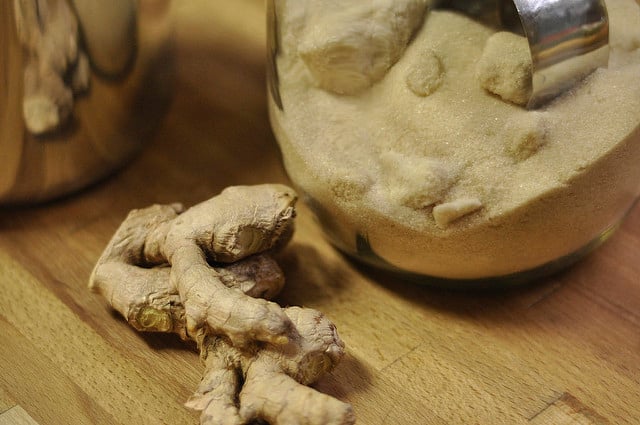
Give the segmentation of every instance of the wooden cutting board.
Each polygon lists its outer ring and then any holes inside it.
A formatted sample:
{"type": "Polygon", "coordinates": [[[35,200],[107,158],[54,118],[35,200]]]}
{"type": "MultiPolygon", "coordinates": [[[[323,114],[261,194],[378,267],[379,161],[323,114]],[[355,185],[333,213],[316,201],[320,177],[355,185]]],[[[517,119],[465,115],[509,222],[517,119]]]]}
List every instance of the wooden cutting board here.
{"type": "MultiPolygon", "coordinates": [[[[140,156],[117,176],[74,196],[42,206],[0,209],[0,424],[198,424],[198,415],[182,406],[198,383],[202,369],[196,352],[172,335],[138,334],[108,308],[104,300],[86,289],[89,273],[106,243],[129,210],[155,203],[184,202],[187,206],[211,197],[227,185],[287,181],[266,115],[264,5],[262,0],[237,0],[233,2],[174,1],[177,78],[173,103],[159,131],[140,156]]],[[[571,269],[532,286],[504,291],[474,293],[442,291],[405,283],[386,275],[356,267],[328,246],[308,210],[300,205],[297,234],[281,261],[289,283],[277,301],[320,309],[334,321],[347,345],[347,356],[336,370],[317,384],[316,388],[353,404],[359,424],[632,424],[640,422],[640,209],[636,208],[610,242],[571,269]]]]}

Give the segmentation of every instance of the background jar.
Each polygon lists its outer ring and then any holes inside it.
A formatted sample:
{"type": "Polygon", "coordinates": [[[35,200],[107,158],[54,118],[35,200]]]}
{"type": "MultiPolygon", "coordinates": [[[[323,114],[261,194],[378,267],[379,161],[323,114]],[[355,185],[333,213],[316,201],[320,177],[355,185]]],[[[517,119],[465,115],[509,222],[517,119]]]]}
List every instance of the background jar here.
{"type": "MultiPolygon", "coordinates": [[[[72,192],[100,179],[119,168],[136,153],[151,136],[162,116],[170,96],[171,68],[170,22],[168,18],[169,0],[118,0],[107,2],[95,0],[8,0],[0,3],[0,80],[0,161],[0,203],[10,204],[39,202],[72,192]],[[55,43],[46,38],[56,37],[56,31],[66,31],[69,25],[77,25],[77,31],[69,30],[78,36],[70,50],[80,52],[64,65],[55,65],[61,72],[64,85],[72,85],[71,67],[80,66],[80,56],[84,54],[88,65],[87,85],[73,94],[73,102],[68,116],[62,117],[60,124],[48,128],[30,129],[25,122],[25,96],[33,82],[24,74],[30,63],[40,61],[33,68],[46,79],[50,70],[45,63],[49,57],[24,41],[37,36],[40,44],[55,43]],[[67,22],[61,21],[61,13],[71,12],[67,22]],[[29,15],[35,11],[37,15],[36,25],[29,15]]],[[[36,86],[48,84],[38,76],[36,86]]]]}

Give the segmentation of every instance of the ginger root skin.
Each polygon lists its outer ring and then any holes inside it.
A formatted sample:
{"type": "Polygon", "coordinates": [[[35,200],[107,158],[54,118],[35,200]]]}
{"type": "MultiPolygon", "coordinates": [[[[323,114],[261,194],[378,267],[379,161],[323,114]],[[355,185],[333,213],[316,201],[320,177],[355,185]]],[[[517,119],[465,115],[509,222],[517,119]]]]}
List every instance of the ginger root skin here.
{"type": "Polygon", "coordinates": [[[205,367],[205,374],[195,394],[187,401],[186,406],[201,411],[201,425],[241,425],[261,418],[272,424],[287,425],[346,425],[355,423],[355,416],[350,405],[306,386],[317,381],[320,377],[334,368],[344,354],[344,344],[339,337],[334,325],[320,312],[309,308],[289,307],[283,310],[294,324],[288,344],[255,346],[250,349],[240,350],[229,344],[225,338],[205,338],[200,345],[205,367]]]}
{"type": "Polygon", "coordinates": [[[239,346],[257,340],[282,344],[287,342],[287,333],[291,325],[289,320],[278,305],[261,298],[250,297],[239,291],[230,289],[223,281],[223,276],[212,264],[222,265],[242,260],[252,255],[274,249],[287,243],[293,233],[294,205],[297,198],[293,190],[281,185],[232,186],[211,199],[186,210],[179,204],[164,206],[157,205],[145,209],[132,211],[111,240],[97,264],[90,279],[90,286],[104,295],[124,317],[129,318],[140,302],[145,303],[149,293],[131,294],[139,289],[122,283],[122,278],[130,273],[131,267],[136,267],[142,283],[154,281],[151,275],[145,281],[144,274],[157,273],[158,266],[169,266],[169,288],[178,294],[184,307],[185,337],[195,339],[203,328],[215,333],[225,335],[239,346]]]}
{"type": "Polygon", "coordinates": [[[306,386],[334,368],[344,354],[344,346],[332,322],[316,310],[297,307],[282,308],[269,300],[276,296],[284,284],[284,275],[271,254],[287,245],[293,233],[296,195],[290,188],[280,185],[232,186],[211,199],[186,210],[181,204],[157,205],[130,212],[109,243],[90,277],[90,287],[101,294],[135,328],[141,331],[171,332],[197,342],[206,371],[196,392],[186,403],[187,407],[201,411],[201,425],[241,425],[257,418],[275,425],[303,424],[314,425],[349,425],[356,421],[350,405],[306,386]]]}

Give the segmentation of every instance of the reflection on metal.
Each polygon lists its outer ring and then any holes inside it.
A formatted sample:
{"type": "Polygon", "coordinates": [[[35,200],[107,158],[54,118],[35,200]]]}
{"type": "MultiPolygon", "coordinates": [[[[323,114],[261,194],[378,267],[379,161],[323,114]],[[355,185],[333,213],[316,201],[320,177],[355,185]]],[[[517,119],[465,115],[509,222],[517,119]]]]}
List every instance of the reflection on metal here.
{"type": "Polygon", "coordinates": [[[277,65],[277,58],[279,51],[279,37],[276,7],[276,0],[268,0],[267,5],[267,78],[269,90],[273,100],[280,110],[283,110],[283,105],[280,94],[279,87],[279,79],[277,65]]]}
{"type": "Polygon", "coordinates": [[[437,7],[456,10],[473,17],[473,18],[484,22],[490,25],[496,23],[498,16],[498,0],[441,0],[437,2],[437,7]]]}
{"type": "Polygon", "coordinates": [[[90,57],[93,70],[111,78],[123,78],[126,73],[130,72],[135,60],[137,41],[136,25],[137,21],[137,2],[133,0],[111,0],[107,1],[93,0],[70,0],[79,20],[85,47],[90,57]]]}

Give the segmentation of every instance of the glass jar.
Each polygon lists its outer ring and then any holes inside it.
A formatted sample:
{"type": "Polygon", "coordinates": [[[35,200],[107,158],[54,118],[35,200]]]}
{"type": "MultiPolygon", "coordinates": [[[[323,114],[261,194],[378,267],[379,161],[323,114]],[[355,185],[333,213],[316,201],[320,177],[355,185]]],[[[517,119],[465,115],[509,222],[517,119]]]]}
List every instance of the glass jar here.
{"type": "MultiPolygon", "coordinates": [[[[608,1],[611,53],[608,67],[598,69],[538,109],[529,110],[508,94],[493,92],[482,82],[481,64],[491,44],[503,30],[471,15],[451,10],[428,10],[427,0],[396,0],[316,5],[314,1],[274,0],[268,1],[270,117],[287,172],[335,247],[357,260],[425,283],[470,287],[530,281],[568,266],[608,238],[640,196],[640,42],[640,7],[634,0],[608,1]]],[[[502,58],[512,59],[515,50],[506,50],[502,58]]]]}
{"type": "Polygon", "coordinates": [[[171,91],[171,52],[169,40],[168,0],[117,0],[106,2],[95,0],[68,0],[17,1],[9,0],[0,2],[0,79],[0,196],[0,203],[27,203],[43,201],[77,190],[113,172],[139,151],[162,117],[171,91]]]}

